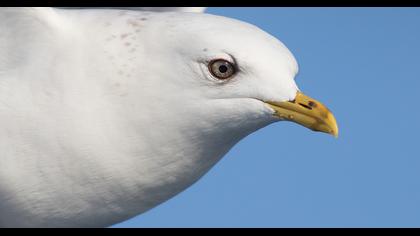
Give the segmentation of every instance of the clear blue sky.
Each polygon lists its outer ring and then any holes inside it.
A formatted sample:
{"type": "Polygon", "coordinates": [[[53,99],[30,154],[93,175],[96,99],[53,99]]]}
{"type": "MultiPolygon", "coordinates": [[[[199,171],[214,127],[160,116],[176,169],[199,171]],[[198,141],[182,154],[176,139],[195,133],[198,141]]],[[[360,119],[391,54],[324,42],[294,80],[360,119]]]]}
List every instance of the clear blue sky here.
{"type": "Polygon", "coordinates": [[[206,175],[195,184],[177,196],[144,214],[115,226],[120,227],[420,227],[420,103],[420,8],[208,8],[208,13],[237,18],[256,25],[280,39],[293,53],[299,62],[300,72],[296,79],[301,90],[323,102],[335,113],[340,129],[339,139],[320,133],[315,133],[293,123],[281,122],[270,125],[245,138],[238,144],[206,175]]]}

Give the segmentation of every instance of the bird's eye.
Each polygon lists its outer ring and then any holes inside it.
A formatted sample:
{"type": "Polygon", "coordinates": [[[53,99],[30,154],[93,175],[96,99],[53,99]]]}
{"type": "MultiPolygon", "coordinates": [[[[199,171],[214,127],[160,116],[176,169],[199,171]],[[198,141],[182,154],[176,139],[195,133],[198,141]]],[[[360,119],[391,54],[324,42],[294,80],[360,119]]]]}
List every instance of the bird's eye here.
{"type": "Polygon", "coordinates": [[[221,80],[224,80],[229,78],[235,74],[236,70],[235,71],[235,67],[231,62],[221,59],[217,59],[212,61],[209,63],[209,70],[213,76],[221,80]]]}

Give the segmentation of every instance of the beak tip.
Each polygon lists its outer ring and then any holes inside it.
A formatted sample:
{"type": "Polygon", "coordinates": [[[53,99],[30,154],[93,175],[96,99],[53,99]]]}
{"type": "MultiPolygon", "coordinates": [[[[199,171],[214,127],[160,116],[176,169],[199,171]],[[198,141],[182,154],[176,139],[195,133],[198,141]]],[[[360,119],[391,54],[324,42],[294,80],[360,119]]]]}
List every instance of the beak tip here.
{"type": "Polygon", "coordinates": [[[333,118],[333,122],[332,129],[330,133],[330,134],[336,138],[338,138],[338,126],[336,120],[335,122],[335,118],[333,118]]]}

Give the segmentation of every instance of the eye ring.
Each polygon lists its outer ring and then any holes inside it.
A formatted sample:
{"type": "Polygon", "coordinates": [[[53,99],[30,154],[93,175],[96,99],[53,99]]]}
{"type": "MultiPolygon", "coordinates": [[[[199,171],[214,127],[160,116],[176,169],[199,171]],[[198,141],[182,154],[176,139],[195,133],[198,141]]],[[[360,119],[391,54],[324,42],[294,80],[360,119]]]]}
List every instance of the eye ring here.
{"type": "Polygon", "coordinates": [[[210,61],[208,65],[208,68],[212,76],[213,76],[220,80],[226,80],[230,78],[236,73],[236,69],[233,63],[223,59],[216,59],[211,61],[210,61]]]}

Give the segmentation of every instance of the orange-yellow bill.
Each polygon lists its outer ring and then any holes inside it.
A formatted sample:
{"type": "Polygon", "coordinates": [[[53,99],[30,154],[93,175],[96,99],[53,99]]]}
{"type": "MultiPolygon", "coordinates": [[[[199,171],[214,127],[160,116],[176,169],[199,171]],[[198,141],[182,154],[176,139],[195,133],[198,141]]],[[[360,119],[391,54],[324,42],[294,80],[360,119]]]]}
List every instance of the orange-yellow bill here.
{"type": "Polygon", "coordinates": [[[332,135],[338,138],[338,127],[335,118],[328,108],[318,101],[309,97],[299,91],[293,101],[281,102],[269,101],[265,102],[276,111],[275,115],[282,119],[294,122],[306,127],[312,130],[317,131],[324,132],[332,135]]]}

